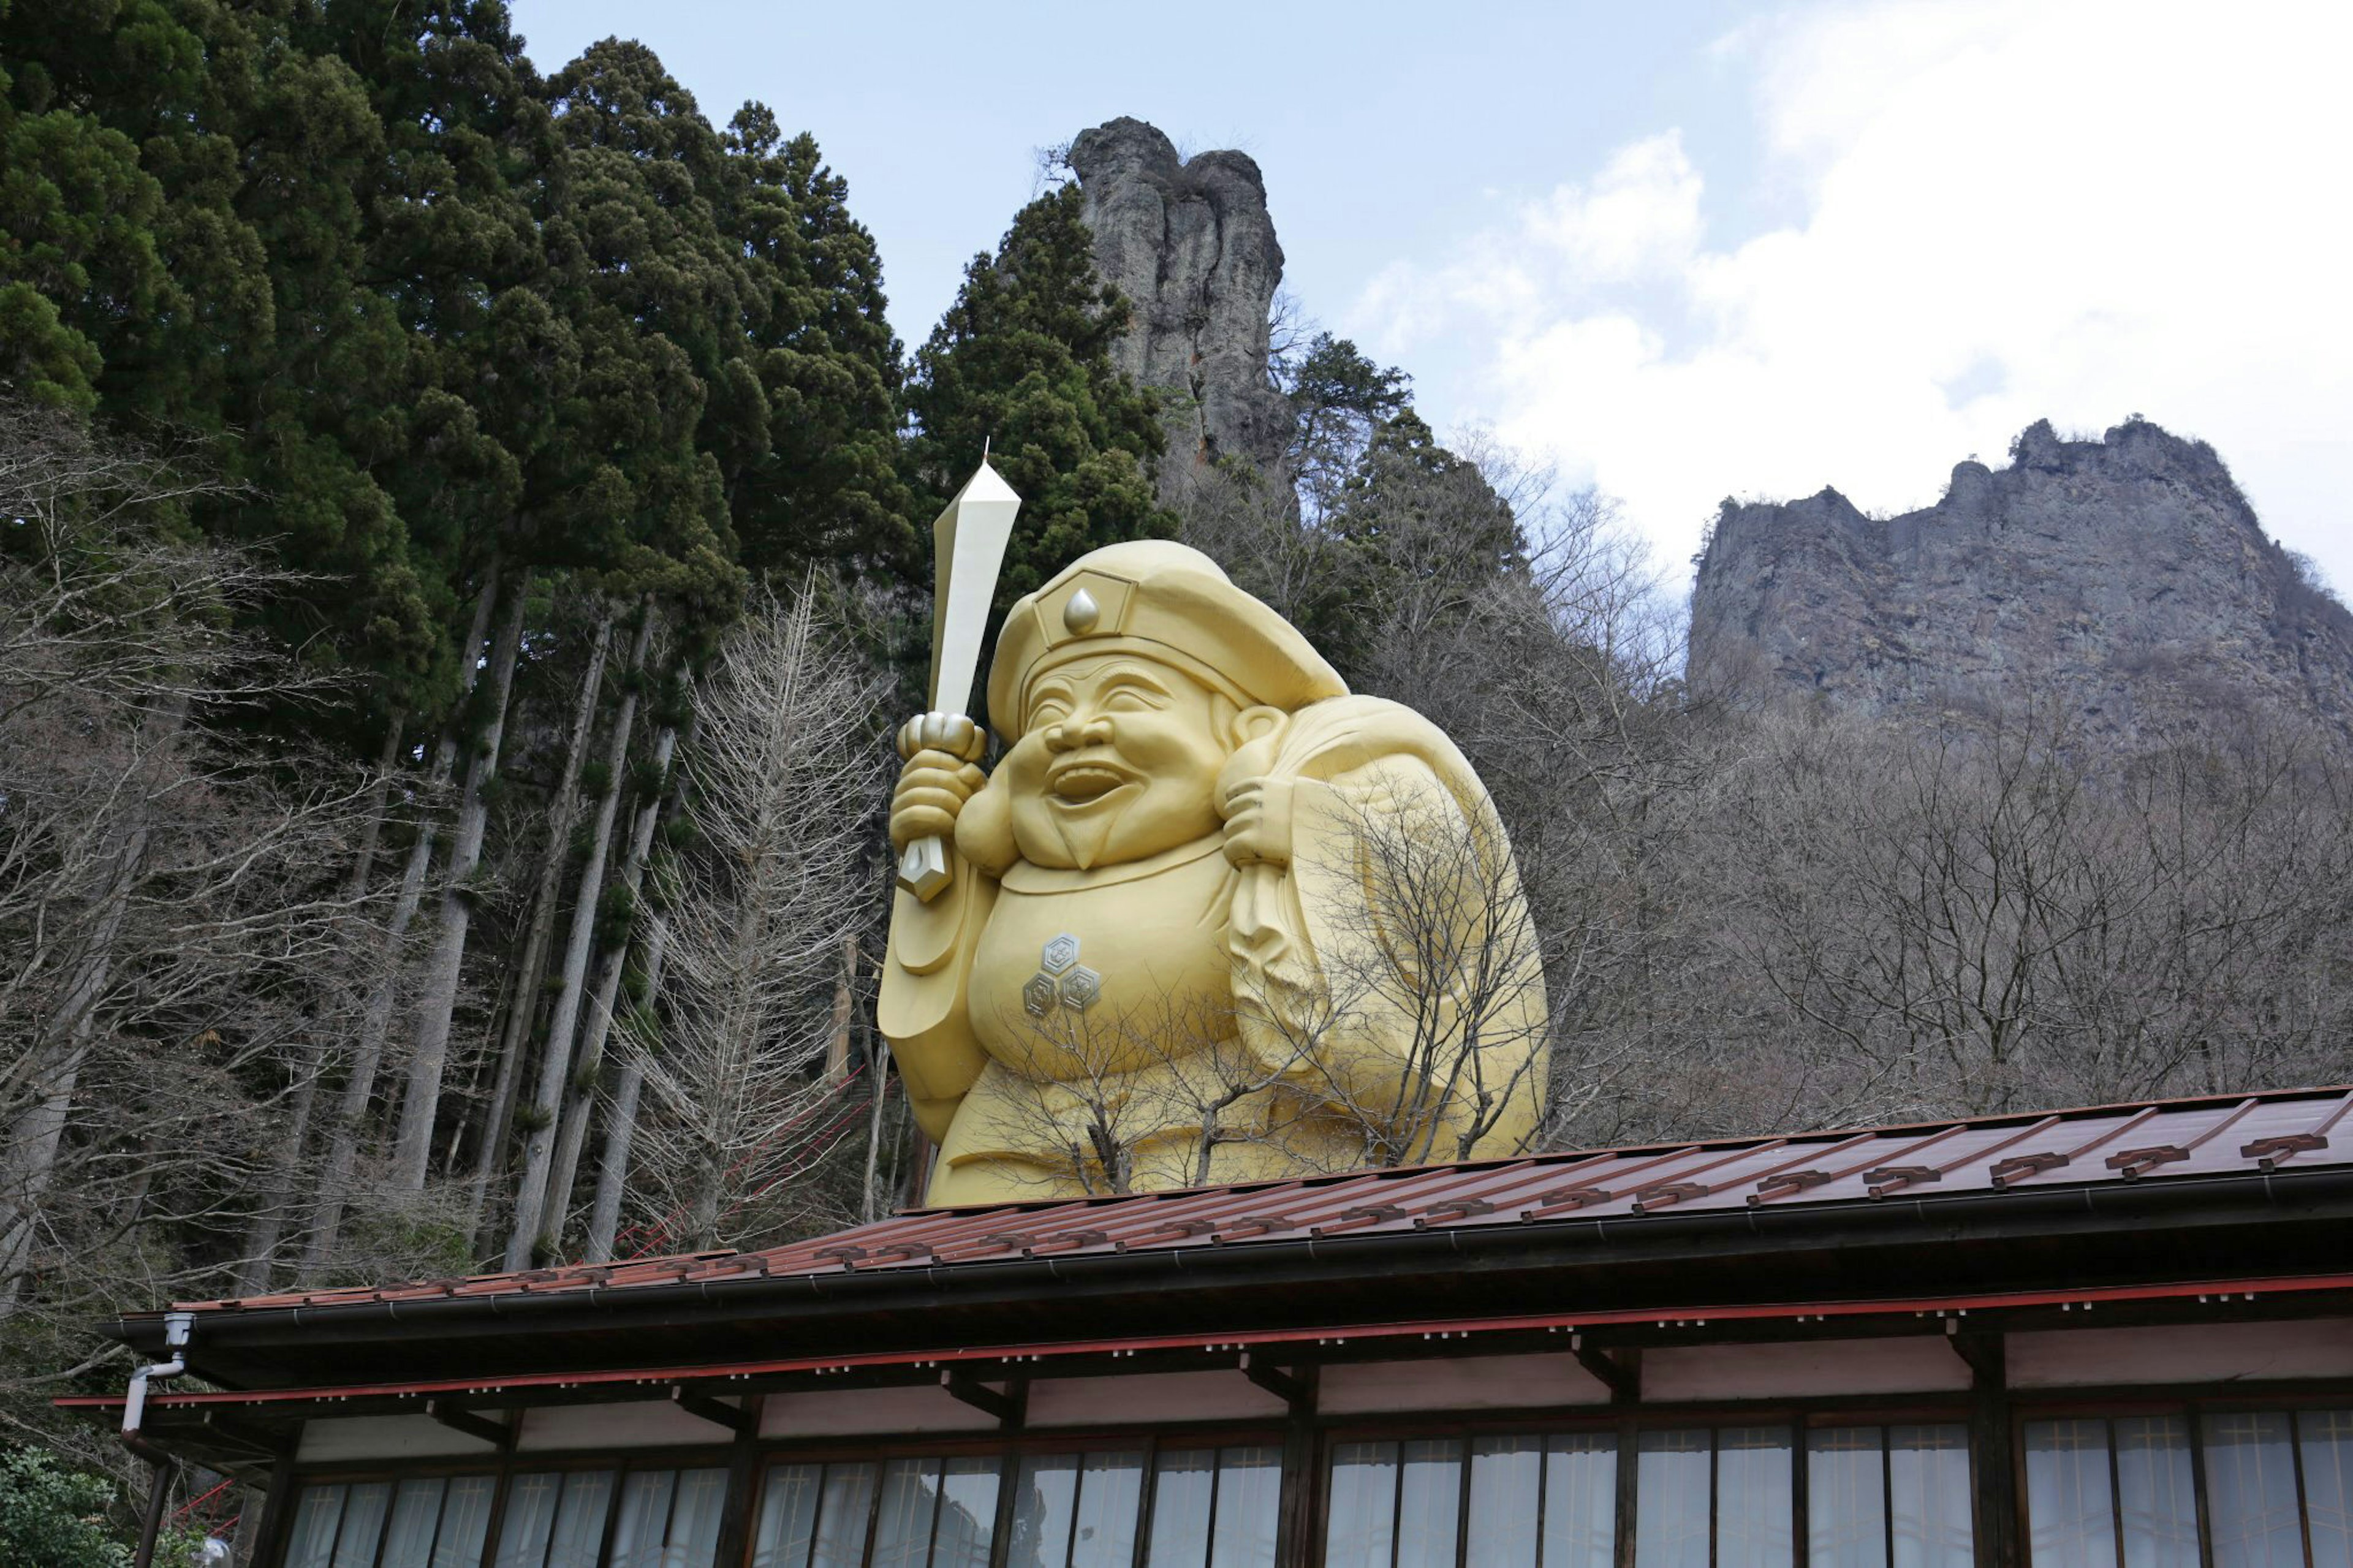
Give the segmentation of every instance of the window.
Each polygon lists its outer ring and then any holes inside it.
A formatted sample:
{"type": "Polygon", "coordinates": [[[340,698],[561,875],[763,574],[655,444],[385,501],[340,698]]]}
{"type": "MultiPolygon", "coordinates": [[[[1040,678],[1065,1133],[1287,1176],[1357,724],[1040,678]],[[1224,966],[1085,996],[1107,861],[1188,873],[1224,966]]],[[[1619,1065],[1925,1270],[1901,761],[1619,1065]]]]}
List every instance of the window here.
{"type": "Polygon", "coordinates": [[[290,1544],[284,1561],[288,1568],[477,1568],[482,1554],[495,1480],[488,1475],[383,1481],[311,1483],[299,1495],[290,1544]]]}
{"type": "MultiPolygon", "coordinates": [[[[1340,1444],[1333,1450],[1324,1563],[1332,1568],[1613,1568],[1620,1539],[1620,1436],[1607,1431],[1340,1444]]],[[[1966,1431],[1960,1425],[1873,1426],[1821,1428],[1807,1433],[1807,1568],[1972,1568],[1972,1495],[1966,1431]]],[[[1633,1438],[1630,1528],[1635,1568],[1798,1568],[1798,1475],[1792,1427],[1761,1425],[1640,1431],[1633,1438]]]]}
{"type": "Polygon", "coordinates": [[[1969,1568],[1974,1560],[1971,1481],[1966,1427],[1957,1425],[1826,1427],[1808,1433],[1809,1568],[1969,1568]]]}
{"type": "Polygon", "coordinates": [[[1609,1568],[1615,1535],[1617,1441],[1614,1434],[1555,1434],[1339,1444],[1333,1455],[1324,1560],[1328,1568],[1456,1568],[1458,1545],[1471,1568],[1609,1568]]]}
{"type": "Polygon", "coordinates": [[[1790,1429],[1776,1426],[1642,1433],[1638,1443],[1635,1544],[1637,1568],[1791,1568],[1794,1547],[1793,1466],[1790,1429]]]}
{"type": "Polygon", "coordinates": [[[1005,1568],[1136,1568],[1140,1545],[1144,1568],[1273,1568],[1282,1493],[1280,1450],[1271,1446],[1029,1454],[1012,1461],[997,1456],[906,1458],[883,1462],[779,1463],[767,1469],[753,1545],[752,1568],[988,1568],[997,1526],[1001,1468],[1015,1466],[1005,1568]]]}
{"type": "Polygon", "coordinates": [[[871,1561],[873,1568],[987,1568],[994,1538],[1001,1460],[994,1456],[944,1458],[935,1457],[834,1464],[781,1463],[768,1468],[753,1542],[752,1568],[861,1568],[871,1561]]]}
{"type": "Polygon", "coordinates": [[[712,1568],[726,1496],[726,1470],[715,1467],[693,1469],[604,1470],[520,1473],[510,1478],[494,1568],[712,1568]],[[604,1552],[609,1528],[610,1553],[604,1552]]]}
{"type": "Polygon", "coordinates": [[[2035,1568],[2353,1568],[2348,1529],[2348,1478],[2353,1478],[2353,1411],[2213,1413],[2193,1420],[2179,1414],[2030,1421],[2024,1430],[2029,1542],[2035,1568]]]}
{"type": "Polygon", "coordinates": [[[1282,1495],[1281,1454],[1272,1445],[1166,1450],[1155,1457],[1145,1568],[1273,1568],[1282,1495]]]}

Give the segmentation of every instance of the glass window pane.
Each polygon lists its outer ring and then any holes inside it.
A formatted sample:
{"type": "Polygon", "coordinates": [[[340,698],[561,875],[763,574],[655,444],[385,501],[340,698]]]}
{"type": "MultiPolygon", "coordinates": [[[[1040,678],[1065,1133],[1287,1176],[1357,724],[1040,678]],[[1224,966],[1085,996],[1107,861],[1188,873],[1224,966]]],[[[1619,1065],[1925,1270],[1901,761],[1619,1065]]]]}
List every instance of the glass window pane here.
{"type": "Polygon", "coordinates": [[[1417,1440],[1404,1443],[1398,1512],[1397,1568],[1454,1568],[1461,1502],[1462,1445],[1455,1440],[1417,1440]]]}
{"type": "Polygon", "coordinates": [[[1209,1568],[1273,1568],[1282,1491],[1281,1453],[1271,1446],[1227,1447],[1219,1457],[1215,1532],[1209,1568]]]}
{"type": "Polygon", "coordinates": [[[582,1471],[565,1475],[549,1542],[545,1568],[597,1568],[614,1490],[615,1474],[610,1471],[582,1471]]]}
{"type": "Polygon", "coordinates": [[[1332,1465],[1324,1568],[1391,1568],[1399,1447],[1394,1443],[1353,1442],[1335,1446],[1332,1465]]]}
{"type": "Polygon", "coordinates": [[[1955,1425],[1894,1426],[1888,1434],[1888,1457],[1894,1542],[1894,1568],[1972,1568],[1974,1558],[1971,1474],[1966,1426],[1955,1425]]]}
{"type": "Polygon", "coordinates": [[[1715,1568],[1791,1568],[1794,1548],[1793,1497],[1794,1460],[1792,1434],[1787,1427],[1725,1428],[1717,1434],[1715,1568]]]}
{"type": "Polygon", "coordinates": [[[1032,1455],[1025,1458],[1019,1478],[1008,1563],[1015,1568],[1064,1568],[1069,1560],[1070,1538],[1077,1495],[1078,1455],[1032,1455]]]}
{"type": "Polygon", "coordinates": [[[300,1500],[284,1562],[286,1568],[327,1568],[348,1488],[342,1484],[305,1486],[300,1500]]]}
{"type": "Polygon", "coordinates": [[[988,1455],[948,1458],[944,1466],[939,1515],[930,1568],[987,1568],[995,1525],[998,1494],[1000,1460],[988,1455]]]}
{"type": "Polygon", "coordinates": [[[1884,1459],[1880,1428],[1871,1426],[1816,1429],[1808,1437],[1810,1568],[1885,1568],[1887,1554],[1884,1459]]]}
{"type": "Polygon", "coordinates": [[[1546,1465],[1544,1505],[1543,1568],[1611,1568],[1614,1562],[1617,1440],[1613,1435],[1590,1433],[1557,1436],[1550,1439],[1546,1465]]]}
{"type": "Polygon", "coordinates": [[[927,1559],[937,1501],[938,1458],[892,1459],[884,1468],[872,1568],[923,1568],[927,1559]]]}
{"type": "Polygon", "coordinates": [[[2353,1410],[2304,1411],[2298,1418],[2308,1534],[2314,1568],[2353,1568],[2353,1410]]]}
{"type": "Polygon", "coordinates": [[[754,1535],[752,1568],[805,1568],[813,1537],[822,1467],[813,1464],[771,1465],[764,1481],[761,1513],[754,1535]]]}
{"type": "Polygon", "coordinates": [[[488,1475],[455,1478],[449,1481],[430,1568],[479,1568],[486,1539],[496,1479],[488,1475]]]}
{"type": "Polygon", "coordinates": [[[414,1479],[400,1482],[396,1491],[390,1522],[380,1563],[382,1568],[428,1568],[447,1482],[439,1479],[414,1479]]]}
{"type": "Polygon", "coordinates": [[[1635,1549],[1637,1568],[1710,1568],[1711,1441],[1708,1431],[1647,1431],[1639,1436],[1636,1478],[1635,1549]]]}
{"type": "Polygon", "coordinates": [[[542,1568],[564,1477],[551,1472],[519,1475],[512,1478],[495,1568],[542,1568]]]}
{"type": "Polygon", "coordinates": [[[2029,1422],[2025,1427],[2030,1552],[2034,1568],[2116,1568],[2116,1540],[2105,1422],[2094,1419],[2029,1422]]]}
{"type": "Polygon", "coordinates": [[[1201,1568],[1207,1563],[1212,1498],[1217,1480],[1217,1455],[1212,1449],[1163,1451],[1156,1458],[1146,1568],[1201,1568]]]}
{"type": "Polygon", "coordinates": [[[610,1557],[610,1568],[659,1568],[676,1478],[675,1470],[648,1470],[633,1472],[625,1481],[610,1557]]]}
{"type": "Polygon", "coordinates": [[[712,1568],[727,1494],[727,1471],[721,1468],[705,1468],[680,1473],[667,1542],[661,1560],[661,1568],[712,1568]]]}
{"type": "Polygon", "coordinates": [[[811,1568],[860,1568],[865,1552],[875,1486],[876,1467],[871,1463],[828,1465],[825,1474],[817,1528],[810,1562],[811,1568]]]}
{"type": "Polygon", "coordinates": [[[2283,1413],[2266,1413],[2207,1416],[2202,1423],[2213,1568],[2305,1568],[2287,1415],[2283,1413]]]}
{"type": "Polygon", "coordinates": [[[388,1481],[353,1484],[347,1500],[332,1560],[333,1568],[371,1568],[381,1539],[392,1488],[388,1481]]]}
{"type": "Polygon", "coordinates": [[[1071,1551],[1071,1568],[1132,1568],[1142,1492],[1143,1458],[1141,1453],[1089,1454],[1082,1464],[1076,1521],[1071,1551]]]}
{"type": "Polygon", "coordinates": [[[2117,1418],[2113,1424],[2117,1498],[2126,1568],[2200,1568],[2195,1496],[2187,1422],[2178,1416],[2117,1418]]]}
{"type": "Polygon", "coordinates": [[[1543,1438],[1532,1436],[1483,1437],[1474,1440],[1472,1452],[1467,1550],[1468,1568],[1535,1568],[1537,1530],[1544,1454],[1543,1438]]]}

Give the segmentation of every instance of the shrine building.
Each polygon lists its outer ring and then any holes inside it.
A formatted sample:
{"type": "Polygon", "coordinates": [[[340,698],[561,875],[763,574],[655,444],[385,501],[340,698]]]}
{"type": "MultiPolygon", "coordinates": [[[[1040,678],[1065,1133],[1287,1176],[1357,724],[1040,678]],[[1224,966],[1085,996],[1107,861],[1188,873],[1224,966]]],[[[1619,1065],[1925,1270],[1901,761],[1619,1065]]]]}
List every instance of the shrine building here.
{"type": "Polygon", "coordinates": [[[147,1359],[185,1358],[131,1413],[122,1399],[67,1399],[151,1447],[265,1486],[258,1561],[273,1568],[2353,1568],[2353,1092],[2336,1089],[2014,1115],[1869,1131],[1699,1142],[1100,1198],[923,1210],[778,1248],[197,1303],[128,1317],[111,1331],[147,1359]]]}

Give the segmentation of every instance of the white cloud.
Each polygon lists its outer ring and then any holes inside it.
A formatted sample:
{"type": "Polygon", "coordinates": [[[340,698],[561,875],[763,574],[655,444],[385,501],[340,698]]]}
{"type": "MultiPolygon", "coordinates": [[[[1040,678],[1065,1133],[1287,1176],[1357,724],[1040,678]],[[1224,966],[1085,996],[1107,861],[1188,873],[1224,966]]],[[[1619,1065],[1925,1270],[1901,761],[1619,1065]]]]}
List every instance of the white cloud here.
{"type": "Polygon", "coordinates": [[[1801,495],[1832,483],[1868,508],[1902,509],[1933,500],[1951,463],[1972,453],[1998,461],[2010,437],[2035,418],[2094,431],[2136,412],[2216,444],[2275,535],[2317,557],[2339,585],[2353,590],[2353,508],[2343,500],[2353,449],[2353,101],[2340,78],[2353,47],[2353,8],[2327,5],[2173,6],[2145,0],[2039,0],[1977,5],[1894,3],[1819,7],[1741,30],[1719,48],[1749,83],[1766,175],[1802,192],[1802,222],[1732,245],[1708,245],[1709,191],[1674,130],[1637,141],[1436,267],[1392,266],[1366,290],[1348,321],[1369,348],[1412,364],[1417,345],[1470,356],[1463,411],[1617,493],[1665,552],[1686,555],[1722,495],[1801,495]]]}

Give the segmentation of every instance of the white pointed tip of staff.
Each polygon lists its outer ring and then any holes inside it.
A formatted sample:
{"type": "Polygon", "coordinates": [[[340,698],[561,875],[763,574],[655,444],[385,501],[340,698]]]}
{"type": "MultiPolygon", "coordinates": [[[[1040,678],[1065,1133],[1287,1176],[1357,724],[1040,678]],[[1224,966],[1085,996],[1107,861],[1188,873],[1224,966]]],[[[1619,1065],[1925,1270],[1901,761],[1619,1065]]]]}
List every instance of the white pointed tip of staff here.
{"type": "Polygon", "coordinates": [[[951,507],[972,501],[1018,502],[1020,498],[985,458],[954,498],[951,507]]]}

